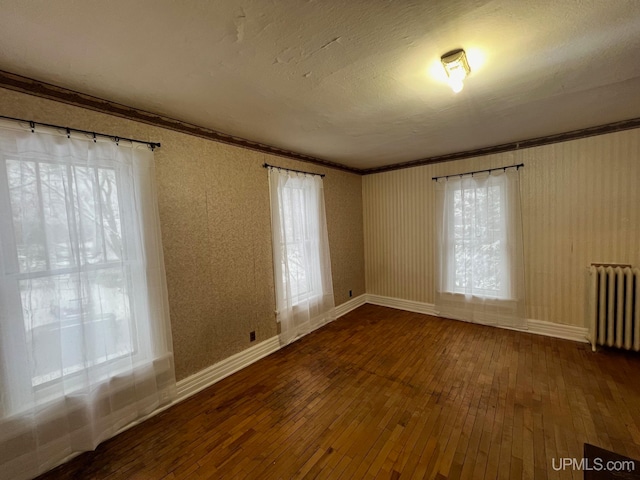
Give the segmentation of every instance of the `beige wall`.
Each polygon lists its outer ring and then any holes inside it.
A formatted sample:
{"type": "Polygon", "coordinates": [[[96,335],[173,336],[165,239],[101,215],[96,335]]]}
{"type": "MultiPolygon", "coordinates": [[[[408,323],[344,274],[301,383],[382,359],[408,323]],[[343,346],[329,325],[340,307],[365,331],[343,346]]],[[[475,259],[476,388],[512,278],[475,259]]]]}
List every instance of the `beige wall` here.
{"type": "Polygon", "coordinates": [[[277,334],[275,311],[267,170],[261,167],[265,161],[272,164],[326,174],[324,181],[329,239],[332,256],[333,285],[337,305],[347,301],[349,289],[356,296],[365,293],[361,177],[356,175],[252,151],[7,90],[0,88],[0,115],[15,117],[162,143],[155,155],[159,205],[168,288],[177,378],[181,379],[249,347],[249,332],[255,329],[258,343],[277,334]]]}
{"type": "Polygon", "coordinates": [[[586,268],[592,262],[619,262],[640,265],[640,129],[622,132],[507,153],[365,176],[363,180],[363,196],[365,235],[365,257],[367,293],[430,303],[434,301],[433,267],[434,231],[434,176],[459,173],[474,170],[524,163],[525,167],[520,170],[523,218],[528,318],[580,326],[584,325],[586,268]]]}

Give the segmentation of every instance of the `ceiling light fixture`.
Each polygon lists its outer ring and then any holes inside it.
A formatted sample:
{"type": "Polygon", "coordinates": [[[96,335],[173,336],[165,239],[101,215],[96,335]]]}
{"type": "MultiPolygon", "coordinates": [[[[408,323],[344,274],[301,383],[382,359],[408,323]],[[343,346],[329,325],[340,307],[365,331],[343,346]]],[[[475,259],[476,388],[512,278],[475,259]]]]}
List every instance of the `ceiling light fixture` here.
{"type": "Polygon", "coordinates": [[[470,69],[464,49],[459,49],[449,52],[441,57],[441,61],[444,67],[448,77],[448,82],[455,94],[461,91],[463,87],[463,82],[470,72],[470,69]]]}

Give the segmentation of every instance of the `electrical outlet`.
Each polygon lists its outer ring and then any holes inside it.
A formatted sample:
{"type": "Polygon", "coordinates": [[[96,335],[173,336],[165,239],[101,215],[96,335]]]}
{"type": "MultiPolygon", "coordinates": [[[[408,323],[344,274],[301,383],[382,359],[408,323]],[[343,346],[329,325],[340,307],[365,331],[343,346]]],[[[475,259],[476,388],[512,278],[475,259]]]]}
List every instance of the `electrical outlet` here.
{"type": "Polygon", "coordinates": [[[349,290],[349,296],[351,299],[352,295],[352,290],[349,290]]]}
{"type": "Polygon", "coordinates": [[[250,342],[252,342],[256,340],[256,336],[255,331],[251,331],[250,334],[250,342]]]}

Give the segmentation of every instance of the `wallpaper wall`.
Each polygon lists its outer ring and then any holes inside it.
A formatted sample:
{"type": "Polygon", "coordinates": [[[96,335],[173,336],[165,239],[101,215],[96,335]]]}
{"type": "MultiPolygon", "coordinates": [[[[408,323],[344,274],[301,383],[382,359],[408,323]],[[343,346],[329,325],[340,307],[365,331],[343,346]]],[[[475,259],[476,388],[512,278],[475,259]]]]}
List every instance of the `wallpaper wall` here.
{"type": "Polygon", "coordinates": [[[251,346],[248,332],[256,330],[256,344],[277,334],[274,293],[267,170],[262,167],[263,162],[325,174],[324,182],[329,239],[332,256],[332,271],[336,306],[347,301],[351,289],[354,297],[365,293],[361,176],[240,148],[0,88],[0,115],[4,115],[161,143],[155,154],[158,196],[168,288],[177,378],[182,379],[251,346]]]}
{"type": "Polygon", "coordinates": [[[632,130],[506,153],[365,176],[363,180],[363,198],[365,233],[365,256],[367,293],[429,303],[434,303],[433,269],[434,265],[434,183],[431,177],[522,163],[526,166],[520,170],[525,257],[527,308],[528,318],[580,326],[585,325],[587,268],[591,262],[613,262],[640,265],[640,129],[632,130]]]}

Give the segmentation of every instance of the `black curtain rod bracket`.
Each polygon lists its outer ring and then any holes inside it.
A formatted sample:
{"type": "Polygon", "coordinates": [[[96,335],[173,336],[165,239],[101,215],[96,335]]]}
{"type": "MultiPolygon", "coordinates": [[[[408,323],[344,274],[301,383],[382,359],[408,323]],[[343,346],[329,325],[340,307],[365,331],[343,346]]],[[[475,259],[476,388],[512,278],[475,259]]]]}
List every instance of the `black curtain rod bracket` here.
{"type": "Polygon", "coordinates": [[[490,169],[480,170],[469,172],[462,173],[458,174],[447,175],[432,177],[433,182],[439,179],[443,178],[447,179],[451,177],[461,177],[467,175],[472,175],[479,173],[491,172],[501,170],[505,171],[509,168],[516,168],[516,170],[524,166],[523,162],[520,164],[507,166],[503,167],[499,167],[490,169]]]}
{"type": "Polygon", "coordinates": [[[298,170],[287,168],[271,165],[267,163],[264,163],[263,166],[265,168],[271,168],[293,172],[303,174],[316,176],[320,176],[321,178],[325,178],[325,174],[322,174],[309,172],[298,170]]]}
{"type": "Polygon", "coordinates": [[[2,119],[28,124],[32,132],[35,133],[35,127],[40,126],[65,131],[68,138],[70,138],[71,132],[79,133],[90,136],[95,142],[97,137],[109,138],[117,144],[122,140],[142,144],[148,145],[152,151],[156,148],[162,145],[158,142],[152,142],[116,136],[84,130],[39,122],[12,117],[0,115],[0,119],[2,119]]]}

